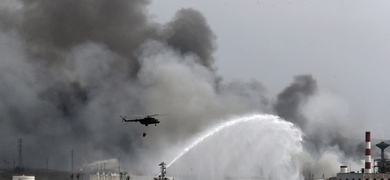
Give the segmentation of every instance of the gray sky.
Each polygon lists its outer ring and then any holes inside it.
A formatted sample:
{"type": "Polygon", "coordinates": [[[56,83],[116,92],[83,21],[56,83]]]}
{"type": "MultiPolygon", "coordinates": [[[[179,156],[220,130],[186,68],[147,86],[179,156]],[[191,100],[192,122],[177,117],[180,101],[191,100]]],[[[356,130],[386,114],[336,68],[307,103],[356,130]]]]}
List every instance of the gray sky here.
{"type": "Polygon", "coordinates": [[[385,127],[389,126],[388,114],[390,107],[390,81],[387,70],[390,65],[390,20],[389,1],[309,1],[305,0],[293,1],[277,1],[251,0],[247,1],[221,0],[202,1],[196,0],[181,1],[177,0],[172,0],[168,3],[163,0],[154,0],[149,7],[149,12],[157,22],[167,22],[173,17],[176,11],[182,8],[193,8],[201,12],[206,18],[209,25],[217,37],[218,48],[215,55],[219,74],[223,76],[225,80],[248,80],[255,79],[263,83],[271,94],[277,94],[291,81],[294,75],[303,74],[311,74],[318,82],[320,90],[327,91],[337,96],[347,104],[349,117],[367,121],[367,130],[376,131],[372,136],[379,138],[389,139],[390,133],[386,133],[385,127]]]}

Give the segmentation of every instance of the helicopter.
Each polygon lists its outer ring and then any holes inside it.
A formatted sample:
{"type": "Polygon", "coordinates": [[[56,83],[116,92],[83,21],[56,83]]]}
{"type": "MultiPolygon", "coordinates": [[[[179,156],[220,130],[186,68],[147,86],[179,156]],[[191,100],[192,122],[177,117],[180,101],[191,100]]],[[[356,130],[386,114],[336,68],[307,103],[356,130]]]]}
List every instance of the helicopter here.
{"type": "Polygon", "coordinates": [[[153,115],[148,115],[141,119],[126,119],[126,117],[119,116],[122,118],[122,122],[139,122],[144,125],[147,126],[150,124],[154,124],[155,126],[159,123],[161,122],[157,119],[153,117],[156,116],[164,116],[159,114],[155,114],[153,115]]]}

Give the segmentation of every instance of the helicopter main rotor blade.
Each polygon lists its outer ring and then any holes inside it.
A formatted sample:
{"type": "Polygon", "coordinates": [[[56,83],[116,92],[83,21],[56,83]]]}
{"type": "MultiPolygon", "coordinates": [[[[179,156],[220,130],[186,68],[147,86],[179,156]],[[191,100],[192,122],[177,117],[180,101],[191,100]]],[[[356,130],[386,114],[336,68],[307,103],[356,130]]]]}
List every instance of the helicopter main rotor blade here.
{"type": "Polygon", "coordinates": [[[165,116],[170,114],[154,114],[152,115],[130,115],[128,116],[137,117],[147,117],[150,116],[148,117],[159,116],[165,116]]]}
{"type": "Polygon", "coordinates": [[[153,115],[149,115],[150,117],[155,116],[165,116],[170,114],[155,114],[153,115]]]}

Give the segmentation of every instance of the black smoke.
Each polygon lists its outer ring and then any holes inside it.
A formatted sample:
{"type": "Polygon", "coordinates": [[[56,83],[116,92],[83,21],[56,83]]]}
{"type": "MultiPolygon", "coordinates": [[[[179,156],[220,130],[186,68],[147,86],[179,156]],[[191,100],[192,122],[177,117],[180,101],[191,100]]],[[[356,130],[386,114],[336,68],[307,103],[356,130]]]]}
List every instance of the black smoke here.
{"type": "Polygon", "coordinates": [[[190,53],[194,53],[199,56],[199,63],[211,69],[213,68],[214,60],[212,54],[216,48],[215,39],[216,37],[208,26],[204,26],[206,23],[206,19],[197,11],[190,9],[183,9],[178,11],[172,21],[168,23],[165,34],[168,44],[177,49],[183,54],[190,53]]]}
{"type": "Polygon", "coordinates": [[[318,89],[316,80],[310,75],[303,75],[294,77],[294,82],[283,90],[279,95],[278,93],[276,104],[273,106],[278,115],[292,122],[301,128],[304,129],[307,121],[300,111],[301,105],[303,105],[318,89]]]}
{"type": "Polygon", "coordinates": [[[214,121],[233,114],[257,111],[267,106],[268,99],[260,94],[265,91],[258,82],[224,84],[216,74],[213,54],[216,49],[216,36],[212,31],[202,14],[192,9],[181,9],[167,24],[158,24],[149,17],[146,6],[151,2],[143,0],[88,0],[76,1],[72,0],[56,1],[45,0],[33,1],[22,0],[11,2],[16,6],[2,6],[0,13],[0,84],[0,119],[1,145],[0,158],[10,161],[17,158],[17,139],[23,138],[23,167],[44,168],[49,159],[49,169],[70,170],[71,151],[74,151],[75,167],[81,167],[99,160],[115,158],[122,159],[123,166],[135,172],[152,173],[158,168],[155,163],[152,168],[145,169],[140,163],[167,161],[161,154],[170,146],[187,138],[214,121]],[[163,123],[155,127],[146,127],[139,124],[126,124],[121,122],[120,115],[131,117],[134,114],[155,114],[158,113],[171,114],[160,118],[163,123]],[[144,131],[148,136],[142,138],[144,131]],[[260,96],[253,98],[256,93],[260,96]]]}
{"type": "Polygon", "coordinates": [[[201,13],[192,9],[180,9],[169,23],[163,24],[156,23],[148,16],[147,5],[151,2],[146,0],[64,0],[60,1],[46,0],[33,1],[29,0],[12,1],[16,6],[0,6],[0,135],[0,158],[10,161],[17,156],[17,140],[23,137],[23,163],[25,167],[44,168],[48,159],[50,169],[70,170],[70,151],[75,153],[75,167],[80,167],[99,160],[115,158],[121,159],[122,166],[135,172],[146,173],[155,173],[157,163],[171,160],[161,156],[171,146],[186,139],[218,120],[232,115],[253,112],[274,112],[297,125],[308,135],[306,139],[310,148],[317,152],[323,147],[337,145],[347,153],[342,135],[325,130],[311,135],[307,124],[312,120],[306,118],[301,108],[318,92],[317,82],[309,75],[297,76],[292,84],[287,87],[278,95],[274,104],[262,85],[258,81],[244,82],[224,82],[217,74],[213,54],[217,47],[216,36],[201,13]],[[121,122],[120,115],[151,114],[170,114],[159,119],[163,122],[155,127],[146,127],[139,124],[126,124],[121,122]],[[324,141],[320,140],[325,136],[332,137],[324,141]],[[142,137],[143,132],[147,133],[146,138],[142,137]]]}

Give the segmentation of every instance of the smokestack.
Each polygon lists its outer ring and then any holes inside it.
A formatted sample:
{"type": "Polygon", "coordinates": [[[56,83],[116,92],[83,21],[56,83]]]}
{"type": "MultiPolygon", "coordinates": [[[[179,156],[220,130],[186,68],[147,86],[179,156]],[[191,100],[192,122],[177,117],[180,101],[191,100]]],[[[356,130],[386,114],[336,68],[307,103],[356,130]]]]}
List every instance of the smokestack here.
{"type": "Polygon", "coordinates": [[[365,149],[365,171],[363,172],[367,173],[371,173],[371,142],[370,133],[368,130],[365,135],[365,140],[366,144],[365,149]]]}

